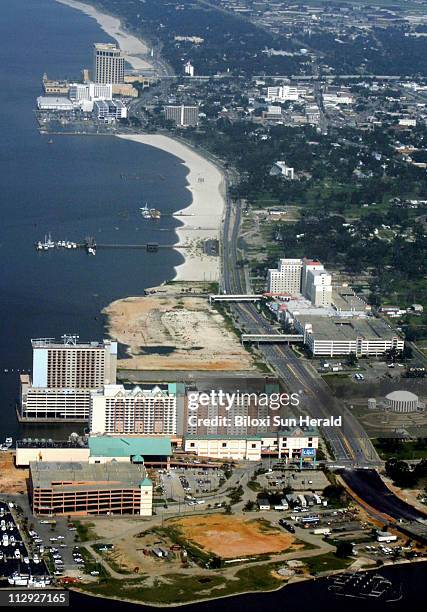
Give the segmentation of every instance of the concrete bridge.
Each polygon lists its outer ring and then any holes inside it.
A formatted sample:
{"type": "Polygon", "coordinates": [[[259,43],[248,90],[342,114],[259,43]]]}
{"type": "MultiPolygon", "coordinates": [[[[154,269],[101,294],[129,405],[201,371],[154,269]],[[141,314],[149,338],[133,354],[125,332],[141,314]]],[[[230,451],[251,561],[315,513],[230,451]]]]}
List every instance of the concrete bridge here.
{"type": "Polygon", "coordinates": [[[304,340],[304,336],[296,334],[242,334],[241,338],[242,344],[251,342],[260,343],[288,343],[295,342],[302,343],[304,340]]]}

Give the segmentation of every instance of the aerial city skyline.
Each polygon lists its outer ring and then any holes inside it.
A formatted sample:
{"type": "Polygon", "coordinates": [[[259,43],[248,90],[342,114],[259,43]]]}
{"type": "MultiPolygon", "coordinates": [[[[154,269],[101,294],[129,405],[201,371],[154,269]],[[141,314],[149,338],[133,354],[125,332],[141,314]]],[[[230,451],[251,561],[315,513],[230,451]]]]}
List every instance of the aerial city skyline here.
{"type": "Polygon", "coordinates": [[[401,609],[425,601],[424,573],[427,553],[427,291],[426,286],[427,168],[427,0],[388,3],[267,0],[131,1],[19,0],[3,7],[4,97],[11,114],[2,118],[3,211],[2,344],[0,375],[3,403],[0,448],[0,604],[20,605],[28,593],[31,605],[110,605],[203,606],[224,611],[240,605],[296,605],[305,612],[314,605],[401,609]],[[30,57],[18,43],[18,32],[29,40],[30,57]]]}

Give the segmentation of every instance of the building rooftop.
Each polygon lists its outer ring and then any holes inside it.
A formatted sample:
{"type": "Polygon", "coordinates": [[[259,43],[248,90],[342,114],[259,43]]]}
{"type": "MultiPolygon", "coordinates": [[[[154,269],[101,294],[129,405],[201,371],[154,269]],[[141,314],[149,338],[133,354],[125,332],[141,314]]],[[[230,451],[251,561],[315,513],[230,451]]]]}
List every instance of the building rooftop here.
{"type": "Polygon", "coordinates": [[[75,491],[91,489],[131,488],[139,488],[141,483],[146,477],[145,467],[127,463],[111,462],[101,464],[94,464],[75,462],[30,462],[30,474],[34,488],[39,488],[66,487],[68,491],[75,491]]]}
{"type": "Polygon", "coordinates": [[[148,388],[144,388],[139,385],[134,385],[112,384],[104,385],[103,389],[93,391],[92,394],[94,397],[99,396],[104,396],[107,398],[120,398],[124,397],[128,398],[157,399],[161,399],[170,400],[177,395],[177,389],[176,384],[171,383],[167,384],[153,385],[148,388]]]}
{"type": "Polygon", "coordinates": [[[238,440],[243,439],[251,441],[256,441],[269,438],[286,437],[309,437],[318,436],[318,432],[315,428],[295,426],[297,427],[287,427],[279,431],[265,432],[251,435],[241,434],[230,435],[224,434],[207,434],[203,435],[195,434],[185,434],[184,437],[188,440],[238,440]]]}
{"type": "Polygon", "coordinates": [[[62,339],[62,342],[58,341],[54,338],[43,338],[31,339],[32,348],[49,348],[62,349],[67,348],[90,349],[101,349],[107,346],[111,347],[111,352],[117,352],[117,342],[105,339],[101,342],[96,341],[86,342],[78,342],[78,337],[65,335],[62,339]]]}
{"type": "Polygon", "coordinates": [[[411,392],[404,390],[398,390],[392,392],[387,395],[386,394],[386,399],[392,401],[418,401],[418,396],[411,392]]]}
{"type": "Polygon", "coordinates": [[[150,438],[144,437],[127,437],[105,436],[90,436],[89,441],[90,457],[127,457],[134,456],[149,457],[156,456],[163,457],[172,455],[171,438],[161,437],[150,438]]]}
{"type": "Polygon", "coordinates": [[[323,340],[327,341],[331,340],[344,341],[354,340],[360,337],[367,340],[379,339],[390,340],[398,334],[382,320],[372,317],[353,317],[349,318],[345,317],[333,316],[326,317],[320,316],[309,316],[305,314],[299,314],[294,317],[303,325],[307,323],[312,324],[313,330],[313,334],[316,340],[323,340]]]}

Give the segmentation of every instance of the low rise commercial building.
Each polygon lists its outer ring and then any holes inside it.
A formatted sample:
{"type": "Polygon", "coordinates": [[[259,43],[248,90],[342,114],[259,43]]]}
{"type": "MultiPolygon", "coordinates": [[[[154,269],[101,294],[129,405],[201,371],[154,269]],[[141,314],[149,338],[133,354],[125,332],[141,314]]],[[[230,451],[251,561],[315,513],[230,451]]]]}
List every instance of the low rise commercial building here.
{"type": "Polygon", "coordinates": [[[109,121],[114,121],[119,119],[123,119],[127,118],[127,107],[119,100],[95,100],[93,106],[93,112],[95,116],[98,120],[109,121]]]}
{"type": "Polygon", "coordinates": [[[39,96],[37,99],[37,109],[44,111],[58,111],[69,112],[73,111],[74,107],[72,102],[68,98],[64,97],[43,96],[39,96]]]}
{"type": "Polygon", "coordinates": [[[112,85],[105,83],[94,83],[90,82],[88,83],[71,83],[69,86],[69,97],[72,102],[79,103],[86,101],[94,102],[96,100],[112,100],[112,85]]]}
{"type": "Polygon", "coordinates": [[[17,467],[27,467],[33,462],[46,462],[67,463],[71,462],[106,463],[114,460],[116,462],[141,464],[155,466],[168,466],[172,452],[171,437],[157,437],[153,438],[137,436],[128,437],[116,436],[92,436],[88,438],[72,435],[68,441],[60,441],[48,439],[24,439],[16,441],[16,448],[15,463],[17,467]]]}
{"type": "Polygon", "coordinates": [[[285,161],[277,161],[272,167],[269,172],[270,176],[281,176],[287,179],[292,180],[294,179],[294,168],[287,165],[285,161]]]}
{"type": "Polygon", "coordinates": [[[44,92],[48,95],[56,94],[57,95],[68,95],[69,91],[69,86],[67,80],[61,80],[49,79],[47,74],[45,72],[42,80],[44,92]]]}
{"type": "Polygon", "coordinates": [[[35,462],[53,462],[57,463],[78,462],[84,463],[89,461],[90,451],[87,442],[81,439],[70,441],[57,441],[42,439],[35,440],[29,439],[18,440],[16,444],[15,463],[17,467],[29,467],[30,463],[35,462]]]}
{"type": "Polygon", "coordinates": [[[152,482],[147,477],[144,465],[125,464],[116,462],[111,462],[100,465],[77,462],[62,463],[36,462],[30,464],[30,500],[33,514],[40,516],[53,515],[81,516],[94,515],[122,515],[126,514],[148,516],[152,515],[152,482]]]}
{"type": "Polygon", "coordinates": [[[304,342],[314,356],[332,356],[355,354],[359,356],[379,356],[392,349],[402,351],[404,347],[404,340],[382,320],[374,317],[358,317],[322,316],[294,314],[294,325],[296,332],[304,335],[304,342]]]}
{"type": "Polygon", "coordinates": [[[319,435],[316,429],[295,426],[284,428],[280,431],[248,436],[237,435],[233,436],[227,435],[185,435],[183,445],[185,451],[201,457],[223,460],[237,460],[260,461],[263,456],[276,456],[285,460],[300,459],[304,454],[308,457],[315,457],[319,442],[319,435]],[[310,452],[305,453],[308,448],[310,452]]]}
{"type": "Polygon", "coordinates": [[[172,454],[171,438],[165,437],[158,437],[152,438],[137,436],[132,437],[110,436],[90,436],[88,442],[90,454],[89,463],[106,463],[113,460],[118,462],[151,465],[168,465],[172,454]]]}

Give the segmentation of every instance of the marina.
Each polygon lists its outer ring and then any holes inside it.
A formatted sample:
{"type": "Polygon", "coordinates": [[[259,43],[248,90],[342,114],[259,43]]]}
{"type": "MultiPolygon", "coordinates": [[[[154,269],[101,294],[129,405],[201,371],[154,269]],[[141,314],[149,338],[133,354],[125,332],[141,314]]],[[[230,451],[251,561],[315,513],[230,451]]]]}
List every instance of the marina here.
{"type": "Polygon", "coordinates": [[[51,579],[45,564],[38,552],[31,553],[24,542],[17,524],[12,514],[12,510],[16,506],[12,503],[0,502],[0,583],[6,586],[36,588],[42,588],[51,584],[51,579]]]}
{"type": "Polygon", "coordinates": [[[402,595],[400,583],[394,585],[393,581],[379,574],[371,572],[353,572],[341,574],[332,577],[328,590],[339,596],[363,599],[370,599],[385,602],[394,602],[401,599],[402,595]]]}

